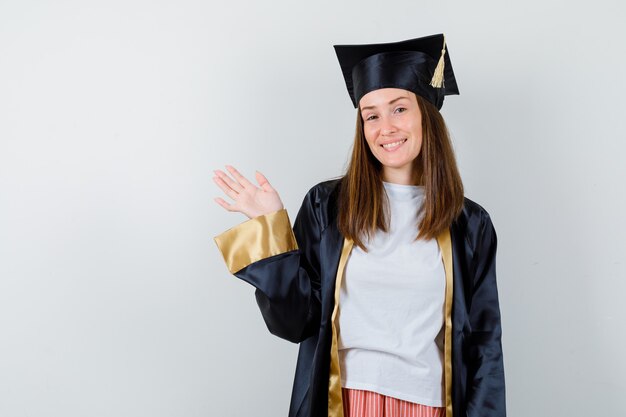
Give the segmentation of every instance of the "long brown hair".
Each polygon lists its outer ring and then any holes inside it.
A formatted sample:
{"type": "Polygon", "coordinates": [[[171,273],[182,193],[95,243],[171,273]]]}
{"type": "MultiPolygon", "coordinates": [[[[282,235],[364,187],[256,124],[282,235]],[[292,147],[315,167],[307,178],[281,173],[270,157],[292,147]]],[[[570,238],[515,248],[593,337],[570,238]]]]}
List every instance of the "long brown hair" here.
{"type": "MultiPolygon", "coordinates": [[[[415,176],[420,179],[420,185],[424,186],[425,196],[423,205],[417,214],[423,216],[415,228],[420,230],[415,239],[434,239],[452,223],[462,210],[464,198],[463,184],[458,170],[448,130],[442,116],[435,106],[416,94],[417,101],[422,118],[423,139],[420,152],[414,161],[415,176]]],[[[338,228],[345,237],[349,238],[363,250],[368,252],[362,239],[366,235],[372,238],[378,228],[386,233],[389,228],[389,202],[382,183],[382,165],[371,152],[363,131],[363,121],[360,110],[357,109],[356,131],[351,158],[345,174],[342,179],[338,199],[338,228]]]]}

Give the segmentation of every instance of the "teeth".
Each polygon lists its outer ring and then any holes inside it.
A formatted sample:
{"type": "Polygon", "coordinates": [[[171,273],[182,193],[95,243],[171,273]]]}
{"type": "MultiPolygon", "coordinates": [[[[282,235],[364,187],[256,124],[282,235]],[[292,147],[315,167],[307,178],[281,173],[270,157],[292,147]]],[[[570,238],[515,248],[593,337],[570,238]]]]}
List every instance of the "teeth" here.
{"type": "Polygon", "coordinates": [[[404,142],[407,139],[403,139],[389,144],[381,145],[385,148],[391,148],[396,146],[404,142]]]}

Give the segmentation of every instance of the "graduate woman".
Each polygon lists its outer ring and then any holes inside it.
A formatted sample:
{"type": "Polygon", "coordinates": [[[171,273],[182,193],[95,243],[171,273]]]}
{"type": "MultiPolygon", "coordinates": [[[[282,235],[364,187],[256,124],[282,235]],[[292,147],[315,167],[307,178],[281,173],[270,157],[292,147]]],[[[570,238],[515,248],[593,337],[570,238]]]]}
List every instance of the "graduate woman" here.
{"type": "Polygon", "coordinates": [[[255,287],[256,300],[270,333],[300,345],[289,411],[289,417],[505,417],[505,391],[500,318],[496,280],[496,233],[487,210],[465,196],[450,140],[440,109],[446,95],[459,94],[443,34],[393,43],[334,46],[350,97],[357,112],[356,132],[350,162],[345,175],[315,184],[306,194],[292,226],[278,194],[260,172],[256,173],[257,186],[246,179],[233,167],[227,166],[228,173],[216,169],[215,182],[233,202],[215,199],[226,210],[240,212],[251,218],[214,238],[230,272],[255,287]]]}

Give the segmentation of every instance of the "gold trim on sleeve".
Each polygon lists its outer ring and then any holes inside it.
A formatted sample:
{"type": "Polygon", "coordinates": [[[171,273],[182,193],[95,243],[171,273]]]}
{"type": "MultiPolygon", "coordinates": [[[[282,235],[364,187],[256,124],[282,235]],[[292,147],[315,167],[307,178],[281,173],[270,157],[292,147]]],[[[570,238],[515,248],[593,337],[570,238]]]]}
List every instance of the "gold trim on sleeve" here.
{"type": "Polygon", "coordinates": [[[334,309],[331,317],[332,329],[332,337],[329,384],[328,405],[328,417],[344,417],[343,409],[340,368],[338,353],[338,336],[335,321],[338,311],[341,285],[345,267],[347,263],[348,258],[353,246],[353,241],[348,238],[344,238],[344,242],[338,268],[335,286],[334,301],[334,309]]]}
{"type": "Polygon", "coordinates": [[[259,260],[290,251],[297,250],[298,246],[286,209],[284,208],[274,212],[252,218],[218,235],[214,239],[224,259],[229,270],[232,274],[259,260]]]}
{"type": "Polygon", "coordinates": [[[452,402],[452,313],[453,291],[453,275],[452,252],[450,230],[446,228],[437,238],[441,250],[444,267],[446,280],[445,291],[445,328],[444,351],[445,404],[446,408],[446,417],[453,417],[452,402]]]}

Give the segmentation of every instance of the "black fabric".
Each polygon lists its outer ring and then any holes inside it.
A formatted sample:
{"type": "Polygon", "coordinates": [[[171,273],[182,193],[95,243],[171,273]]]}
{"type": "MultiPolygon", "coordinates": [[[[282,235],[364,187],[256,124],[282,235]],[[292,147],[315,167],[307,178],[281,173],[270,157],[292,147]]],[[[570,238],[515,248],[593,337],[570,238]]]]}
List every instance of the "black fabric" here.
{"type": "Polygon", "coordinates": [[[436,63],[430,56],[420,52],[406,51],[404,52],[392,52],[375,54],[359,62],[352,70],[353,90],[355,99],[358,103],[363,96],[369,92],[383,88],[399,88],[411,91],[433,103],[438,109],[442,107],[444,96],[444,88],[434,88],[429,85],[436,63]]]}
{"type": "MultiPolygon", "coordinates": [[[[257,261],[234,274],[256,287],[256,298],[269,332],[300,345],[288,417],[327,417],[330,352],[332,337],[331,315],[334,307],[335,280],[344,239],[337,229],[337,215],[336,202],[340,178],[322,182],[311,188],[305,197],[294,222],[293,229],[300,249],[257,261]]],[[[505,386],[501,338],[500,314],[495,269],[497,238],[489,214],[478,204],[465,197],[464,210],[450,228],[453,260],[452,357],[452,389],[453,415],[460,417],[505,417],[505,386]]]]}
{"type": "Polygon", "coordinates": [[[430,87],[430,82],[440,57],[444,42],[444,34],[438,34],[425,37],[390,43],[351,45],[335,45],[334,48],[341,67],[348,92],[355,108],[363,96],[369,92],[381,88],[400,88],[408,90],[425,98],[439,109],[442,107],[445,95],[460,94],[452,67],[447,46],[444,58],[444,82],[442,88],[430,87]]]}

